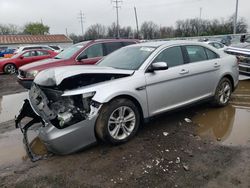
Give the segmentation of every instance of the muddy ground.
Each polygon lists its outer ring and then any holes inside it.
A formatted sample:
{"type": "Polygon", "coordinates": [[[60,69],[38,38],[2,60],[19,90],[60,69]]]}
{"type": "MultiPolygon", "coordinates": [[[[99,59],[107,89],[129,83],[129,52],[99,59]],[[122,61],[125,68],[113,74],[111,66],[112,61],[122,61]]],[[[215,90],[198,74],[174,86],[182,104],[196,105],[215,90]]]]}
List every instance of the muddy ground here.
{"type": "MultiPolygon", "coordinates": [[[[47,159],[32,163],[26,158],[22,143],[22,136],[19,130],[14,130],[14,123],[13,118],[26,95],[21,87],[15,83],[15,76],[0,76],[0,187],[123,187],[250,187],[250,81],[241,81],[239,87],[232,97],[232,101],[227,107],[218,109],[212,107],[208,104],[203,104],[175,112],[166,114],[153,119],[142,127],[137,136],[127,144],[114,147],[99,143],[78,153],[66,156],[51,156],[47,159]]],[[[39,144],[37,150],[43,150],[39,144]]]]}

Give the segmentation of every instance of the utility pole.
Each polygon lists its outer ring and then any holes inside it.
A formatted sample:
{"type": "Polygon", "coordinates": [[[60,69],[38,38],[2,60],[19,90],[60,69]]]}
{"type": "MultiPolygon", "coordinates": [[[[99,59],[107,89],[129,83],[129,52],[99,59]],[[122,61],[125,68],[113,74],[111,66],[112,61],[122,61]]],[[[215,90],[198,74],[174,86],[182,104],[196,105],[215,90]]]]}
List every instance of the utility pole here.
{"type": "Polygon", "coordinates": [[[199,21],[198,34],[199,37],[201,32],[200,31],[201,25],[202,19],[201,21],[202,15],[202,7],[200,7],[199,21]]]}
{"type": "Polygon", "coordinates": [[[79,15],[81,15],[77,18],[80,20],[82,33],[82,38],[84,35],[83,25],[84,19],[84,14],[81,10],[79,15]]]}
{"type": "Polygon", "coordinates": [[[200,17],[199,17],[201,21],[202,15],[202,7],[200,7],[200,17]]]}
{"type": "Polygon", "coordinates": [[[114,8],[116,8],[116,12],[117,24],[117,38],[121,37],[120,36],[119,27],[119,9],[122,7],[118,4],[122,3],[122,0],[112,0],[112,3],[115,3],[114,8]]]}
{"type": "Polygon", "coordinates": [[[136,22],[137,36],[138,40],[139,38],[139,28],[138,21],[137,10],[135,6],[134,8],[135,16],[136,22]]]}
{"type": "Polygon", "coordinates": [[[65,28],[66,34],[66,36],[68,36],[68,32],[67,28],[65,28]]]}
{"type": "Polygon", "coordinates": [[[234,21],[234,29],[233,34],[236,34],[237,32],[237,24],[238,10],[238,0],[236,0],[236,7],[234,21]]]}

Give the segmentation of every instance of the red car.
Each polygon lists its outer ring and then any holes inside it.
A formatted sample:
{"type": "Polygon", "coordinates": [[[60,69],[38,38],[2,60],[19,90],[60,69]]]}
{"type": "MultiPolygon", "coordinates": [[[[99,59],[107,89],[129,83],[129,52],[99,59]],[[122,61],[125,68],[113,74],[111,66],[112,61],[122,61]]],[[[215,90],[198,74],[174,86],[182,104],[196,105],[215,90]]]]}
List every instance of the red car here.
{"type": "Polygon", "coordinates": [[[125,46],[137,43],[140,41],[133,39],[102,39],[100,40],[95,40],[78,43],[66,49],[53,58],[36,62],[31,64],[20,67],[18,71],[18,82],[25,88],[29,89],[32,83],[34,78],[37,74],[37,73],[41,71],[49,68],[62,66],[69,65],[87,65],[96,63],[105,56],[118,49],[125,46]]]}
{"type": "Polygon", "coordinates": [[[16,72],[19,67],[33,62],[36,61],[44,59],[51,58],[57,55],[58,54],[53,51],[47,50],[29,50],[22,52],[15,55],[10,58],[0,59],[0,73],[13,74],[16,72]]]}

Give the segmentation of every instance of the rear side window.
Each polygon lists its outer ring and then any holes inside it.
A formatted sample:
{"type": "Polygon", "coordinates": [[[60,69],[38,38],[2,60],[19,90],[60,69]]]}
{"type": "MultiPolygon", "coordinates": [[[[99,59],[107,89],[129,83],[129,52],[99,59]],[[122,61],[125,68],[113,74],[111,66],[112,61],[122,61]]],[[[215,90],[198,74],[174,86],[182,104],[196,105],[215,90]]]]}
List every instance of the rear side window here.
{"type": "Polygon", "coordinates": [[[189,62],[191,63],[193,62],[197,62],[207,60],[207,56],[203,47],[201,46],[186,46],[187,53],[189,58],[189,62]]]}
{"type": "Polygon", "coordinates": [[[211,59],[215,59],[220,57],[214,52],[206,48],[205,49],[206,53],[209,60],[211,59]]]}
{"type": "Polygon", "coordinates": [[[167,49],[166,49],[162,52],[155,58],[154,62],[166,62],[168,65],[168,67],[172,67],[184,64],[183,56],[182,52],[181,47],[172,47],[167,49]]]}
{"type": "Polygon", "coordinates": [[[104,45],[106,52],[105,54],[107,55],[122,47],[122,43],[120,42],[110,42],[108,43],[104,43],[104,45]]]}
{"type": "Polygon", "coordinates": [[[80,55],[86,55],[87,57],[87,58],[102,57],[104,53],[103,52],[103,45],[101,44],[95,44],[91,46],[84,51],[83,54],[80,55]]]}
{"type": "Polygon", "coordinates": [[[30,52],[25,52],[22,56],[26,58],[36,56],[38,54],[34,51],[28,51],[30,52]]]}

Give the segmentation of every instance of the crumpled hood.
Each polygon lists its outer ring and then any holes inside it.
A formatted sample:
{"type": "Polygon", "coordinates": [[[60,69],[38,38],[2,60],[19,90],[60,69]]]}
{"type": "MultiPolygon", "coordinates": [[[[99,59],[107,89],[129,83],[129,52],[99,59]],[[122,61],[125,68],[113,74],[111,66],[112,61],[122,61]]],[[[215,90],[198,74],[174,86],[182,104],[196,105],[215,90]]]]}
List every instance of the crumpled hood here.
{"type": "Polygon", "coordinates": [[[64,79],[72,77],[77,75],[88,74],[125,74],[130,75],[134,73],[134,71],[132,70],[127,70],[117,69],[109,67],[101,67],[94,65],[74,65],[72,66],[66,66],[48,69],[41,72],[35,77],[34,82],[35,83],[42,86],[58,86],[64,79]]]}

